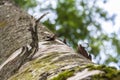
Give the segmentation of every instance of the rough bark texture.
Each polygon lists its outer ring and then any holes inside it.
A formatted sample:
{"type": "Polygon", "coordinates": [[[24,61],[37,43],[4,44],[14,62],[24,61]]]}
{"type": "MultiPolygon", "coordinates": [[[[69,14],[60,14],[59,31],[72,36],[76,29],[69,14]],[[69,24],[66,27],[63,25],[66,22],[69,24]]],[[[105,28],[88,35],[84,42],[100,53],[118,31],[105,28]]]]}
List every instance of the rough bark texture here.
{"type": "MultiPolygon", "coordinates": [[[[31,35],[29,30],[28,32],[29,27],[33,25],[35,25],[35,21],[33,17],[29,15],[24,11],[21,10],[16,7],[9,4],[10,5],[0,5],[0,34],[1,32],[0,37],[0,42],[1,40],[0,48],[1,52],[0,50],[0,60],[1,58],[0,63],[1,63],[7,59],[11,54],[12,53],[16,50],[23,46],[27,45],[28,43],[29,45],[32,40],[31,35]]],[[[40,24],[38,27],[39,35],[39,41],[43,40],[43,37],[46,36],[46,32],[47,33],[51,34],[45,27],[40,24]]]]}
{"type": "Polygon", "coordinates": [[[36,20],[31,16],[24,11],[18,8],[11,4],[1,3],[0,6],[0,80],[97,80],[101,79],[106,80],[119,80],[120,71],[110,67],[102,66],[95,64],[94,65],[91,61],[84,57],[80,54],[78,54],[71,48],[55,37],[54,38],[54,34],[41,24],[36,23],[36,20]],[[37,29],[37,31],[35,27],[39,28],[37,29]]]}

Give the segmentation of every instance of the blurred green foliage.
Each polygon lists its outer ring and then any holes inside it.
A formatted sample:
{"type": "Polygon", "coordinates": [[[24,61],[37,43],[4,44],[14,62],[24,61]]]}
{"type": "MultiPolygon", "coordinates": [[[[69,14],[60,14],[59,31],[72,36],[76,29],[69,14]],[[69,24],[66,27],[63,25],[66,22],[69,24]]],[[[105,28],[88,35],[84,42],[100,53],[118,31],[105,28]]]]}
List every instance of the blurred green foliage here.
{"type": "Polygon", "coordinates": [[[15,2],[16,4],[17,2],[17,5],[27,10],[27,9],[31,7],[35,7],[37,4],[35,0],[14,0],[15,2]]]}
{"type": "MultiPolygon", "coordinates": [[[[57,19],[56,17],[54,25],[49,19],[43,23],[47,26],[47,27],[58,35],[63,38],[66,38],[69,44],[75,49],[76,49],[78,41],[87,41],[89,44],[90,45],[89,52],[95,56],[95,57],[98,56],[102,48],[103,49],[105,50],[105,52],[103,51],[103,55],[104,53],[106,54],[110,52],[108,51],[106,51],[106,47],[104,43],[105,42],[110,42],[107,44],[111,43],[111,46],[115,47],[117,55],[116,57],[112,57],[112,55],[110,54],[106,57],[108,57],[104,64],[108,64],[111,62],[113,62],[118,63],[119,61],[120,55],[119,57],[120,51],[120,43],[118,38],[117,37],[116,33],[108,35],[109,34],[105,33],[101,26],[101,21],[106,21],[106,22],[110,21],[114,21],[114,17],[112,16],[108,16],[108,12],[105,11],[105,10],[98,6],[98,1],[96,0],[55,0],[57,4],[56,8],[54,8],[50,5],[46,5],[46,8],[41,8],[40,11],[43,12],[44,12],[44,10],[49,11],[50,10],[57,15],[57,19]]],[[[38,6],[37,1],[33,0],[16,0],[14,1],[22,7],[26,9],[33,7],[35,7],[37,4],[38,6]]],[[[107,0],[102,0],[104,4],[105,2],[106,4],[107,0]]],[[[40,4],[44,4],[44,0],[43,2],[40,4]]],[[[105,25],[104,27],[106,27],[105,25]]]]}

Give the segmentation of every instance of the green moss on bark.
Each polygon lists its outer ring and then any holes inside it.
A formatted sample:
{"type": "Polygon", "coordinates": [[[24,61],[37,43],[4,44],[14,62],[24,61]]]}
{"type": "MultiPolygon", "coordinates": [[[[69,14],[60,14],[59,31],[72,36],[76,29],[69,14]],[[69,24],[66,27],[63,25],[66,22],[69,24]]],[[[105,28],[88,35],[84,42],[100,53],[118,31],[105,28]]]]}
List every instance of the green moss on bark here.
{"type": "Polygon", "coordinates": [[[97,80],[95,79],[103,80],[107,79],[110,80],[114,79],[114,78],[119,76],[120,75],[120,71],[113,67],[109,67],[104,65],[89,65],[85,67],[89,68],[89,70],[98,70],[103,71],[103,73],[92,76],[92,80],[97,80]]]}
{"type": "Polygon", "coordinates": [[[55,77],[52,79],[50,80],[65,80],[69,77],[73,76],[74,75],[74,71],[68,70],[62,72],[56,77],[55,77]]]}

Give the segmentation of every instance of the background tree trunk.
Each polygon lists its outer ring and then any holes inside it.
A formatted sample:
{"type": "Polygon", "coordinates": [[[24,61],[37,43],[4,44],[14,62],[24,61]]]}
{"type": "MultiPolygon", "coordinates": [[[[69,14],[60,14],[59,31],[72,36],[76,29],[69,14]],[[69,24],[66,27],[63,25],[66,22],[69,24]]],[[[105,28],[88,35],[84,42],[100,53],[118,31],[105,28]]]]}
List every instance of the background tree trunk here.
{"type": "Polygon", "coordinates": [[[96,79],[94,80],[103,79],[108,80],[112,79],[114,80],[118,80],[120,79],[119,75],[120,71],[117,70],[113,68],[95,64],[91,62],[91,61],[84,57],[80,54],[77,54],[72,48],[65,44],[57,38],[55,37],[53,33],[49,31],[46,27],[39,23],[31,16],[24,11],[8,2],[7,3],[3,0],[0,3],[0,80],[50,80],[82,80],[91,80],[96,79]],[[34,34],[36,34],[37,32],[38,38],[38,42],[36,39],[34,34]],[[35,27],[38,27],[37,31],[36,32],[35,27]],[[35,45],[38,44],[38,46],[35,45]]]}

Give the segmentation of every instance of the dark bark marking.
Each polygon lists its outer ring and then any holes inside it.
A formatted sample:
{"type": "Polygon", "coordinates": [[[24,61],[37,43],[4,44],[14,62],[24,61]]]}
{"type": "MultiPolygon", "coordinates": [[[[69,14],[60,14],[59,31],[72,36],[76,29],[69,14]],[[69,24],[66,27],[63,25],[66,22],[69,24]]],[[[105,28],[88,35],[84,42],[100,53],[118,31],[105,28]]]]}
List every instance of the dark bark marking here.
{"type": "Polygon", "coordinates": [[[66,38],[64,38],[63,41],[63,43],[67,44],[66,38]]]}
{"type": "Polygon", "coordinates": [[[54,41],[56,39],[56,35],[55,34],[51,36],[50,35],[46,36],[45,42],[46,41],[54,41]]]}
{"type": "Polygon", "coordinates": [[[38,36],[38,24],[41,19],[46,15],[49,13],[46,13],[44,14],[39,18],[35,21],[35,25],[32,27],[31,25],[30,28],[28,30],[31,32],[32,40],[31,44],[30,42],[31,50],[30,48],[29,53],[30,55],[28,57],[29,60],[31,60],[34,55],[38,50],[39,47],[38,42],[39,41],[38,36]]]}
{"type": "Polygon", "coordinates": [[[77,52],[85,57],[90,60],[92,60],[92,58],[90,54],[88,54],[84,47],[80,44],[79,46],[78,44],[78,48],[77,52]]]}

